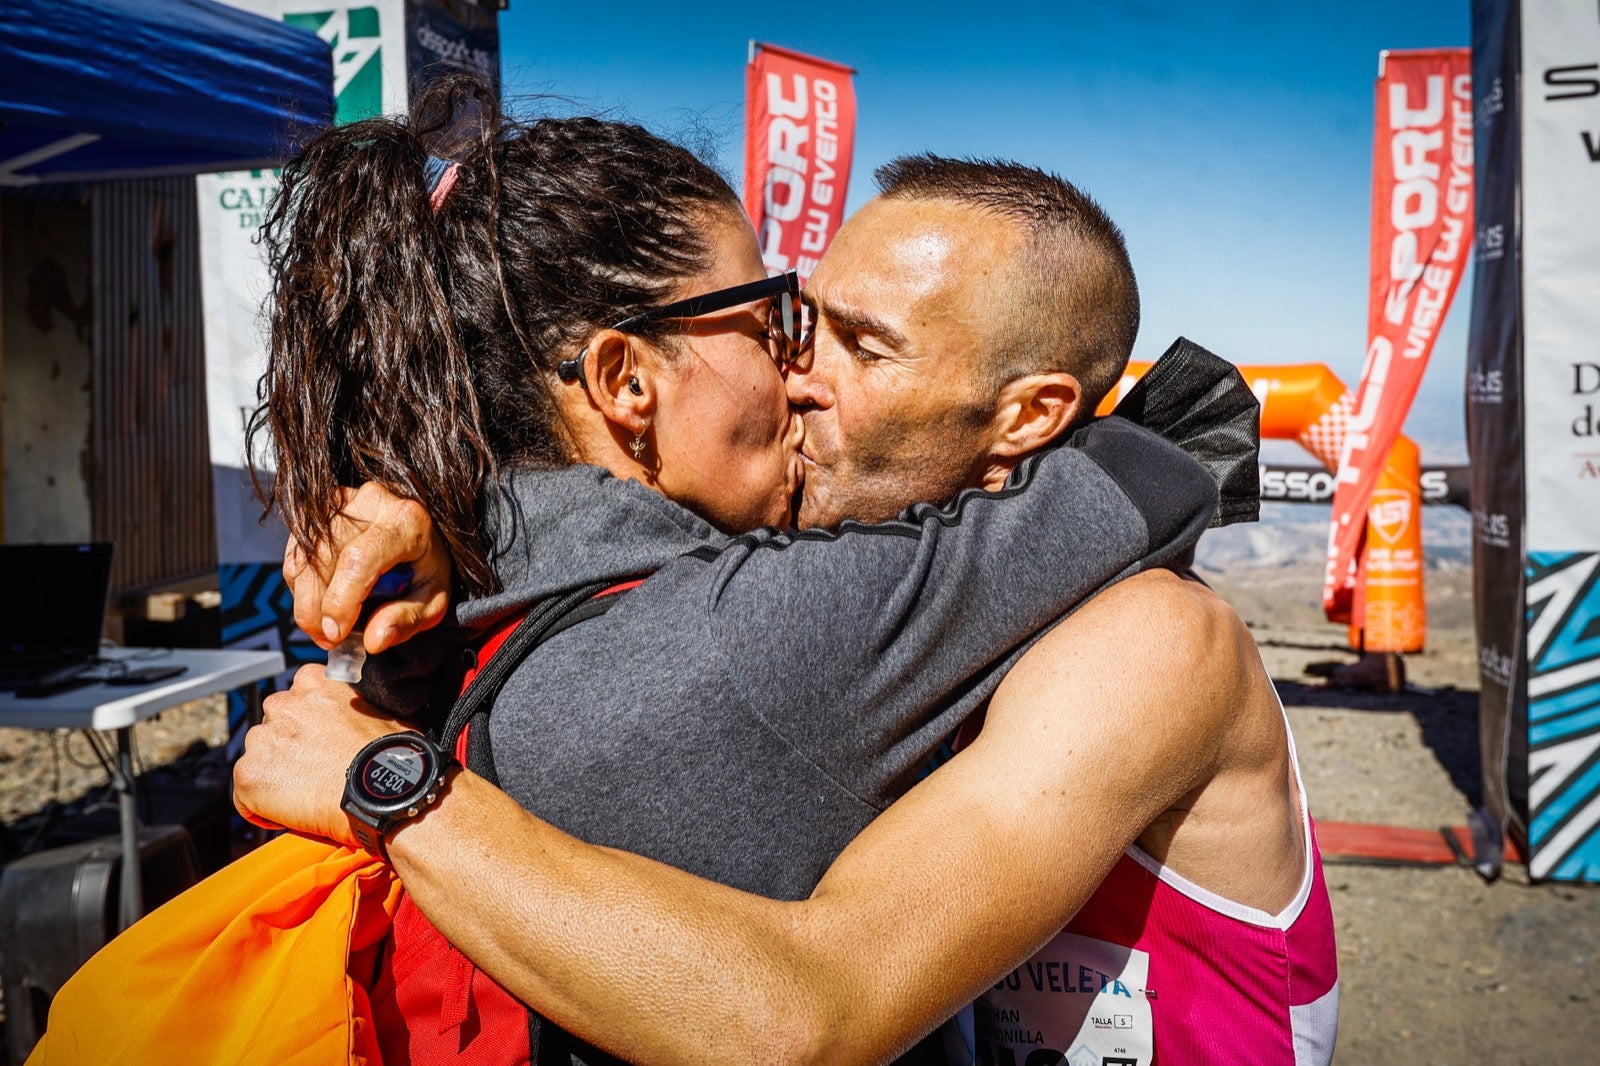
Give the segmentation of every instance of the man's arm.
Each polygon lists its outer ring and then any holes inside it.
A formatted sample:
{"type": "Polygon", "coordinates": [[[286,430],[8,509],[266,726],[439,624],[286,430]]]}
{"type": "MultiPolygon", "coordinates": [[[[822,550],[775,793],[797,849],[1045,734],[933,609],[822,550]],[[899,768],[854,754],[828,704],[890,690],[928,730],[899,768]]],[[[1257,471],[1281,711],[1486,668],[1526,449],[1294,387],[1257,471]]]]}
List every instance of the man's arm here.
{"type": "MultiPolygon", "coordinates": [[[[636,856],[585,844],[555,830],[471,773],[459,772],[436,809],[394,833],[389,856],[417,904],[445,935],[497,981],[564,1027],[632,1062],[862,1062],[883,1060],[902,1050],[1031,954],[1062,927],[1147,824],[1209,778],[1233,698],[1235,644],[1213,609],[1169,573],[1133,578],[1102,594],[1033,648],[1000,688],[978,741],[889,809],[850,845],[805,902],[778,902],[743,893],[636,856]]],[[[344,767],[362,742],[388,724],[337,708],[350,690],[318,681],[315,670],[303,677],[313,698],[269,703],[265,725],[252,731],[235,777],[238,803],[257,817],[349,838],[336,807],[344,767]],[[273,774],[288,746],[311,745],[323,762],[314,774],[273,774]]]]}

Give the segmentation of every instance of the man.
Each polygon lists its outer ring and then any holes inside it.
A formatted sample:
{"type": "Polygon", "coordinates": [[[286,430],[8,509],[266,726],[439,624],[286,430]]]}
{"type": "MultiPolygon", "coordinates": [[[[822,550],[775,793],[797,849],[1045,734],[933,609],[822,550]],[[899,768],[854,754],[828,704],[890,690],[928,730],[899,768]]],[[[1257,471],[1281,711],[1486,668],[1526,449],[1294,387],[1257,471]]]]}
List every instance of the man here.
{"type": "MultiPolygon", "coordinates": [[[[471,774],[458,776],[437,808],[392,833],[388,854],[408,889],[444,934],[505,988],[559,1022],[635,1060],[849,1062],[891,1058],[987,988],[966,1034],[949,1033],[950,1057],[998,1063],[1149,1062],[1153,1044],[1168,1061],[1326,1062],[1336,1006],[1331,925],[1282,712],[1241,622],[1202,586],[1167,571],[1124,580],[1043,636],[1000,684],[976,739],[875,821],[841,854],[806,901],[766,900],[562,835],[471,774]]],[[[1028,168],[923,157],[896,161],[879,174],[883,192],[842,228],[806,292],[819,324],[812,356],[790,374],[790,399],[806,421],[804,526],[887,518],[918,499],[945,499],[964,487],[998,488],[1023,458],[997,430],[1045,403],[1079,423],[1120,376],[1137,330],[1138,297],[1119,233],[1096,207],[1068,184],[1028,168]]],[[[313,791],[268,769],[314,747],[326,769],[395,723],[332,712],[344,698],[310,669],[295,684],[299,699],[274,699],[237,772],[240,809],[347,838],[324,768],[313,791]]],[[[316,568],[290,565],[302,625],[337,640],[376,574],[397,559],[433,560],[426,525],[399,508],[351,542],[324,597],[316,568]]],[[[389,609],[376,648],[438,613],[438,584],[425,569],[416,602],[389,609]]]]}

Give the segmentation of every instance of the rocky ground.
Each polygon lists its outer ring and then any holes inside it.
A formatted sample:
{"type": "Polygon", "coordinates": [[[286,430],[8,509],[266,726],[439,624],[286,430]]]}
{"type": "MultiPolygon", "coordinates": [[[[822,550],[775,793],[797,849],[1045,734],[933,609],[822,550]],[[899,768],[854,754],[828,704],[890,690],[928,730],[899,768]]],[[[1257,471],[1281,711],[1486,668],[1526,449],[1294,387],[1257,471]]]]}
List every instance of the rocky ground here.
{"type": "MultiPolygon", "coordinates": [[[[0,728],[0,825],[29,827],[27,816],[39,811],[53,800],[67,802],[99,799],[94,790],[102,789],[109,778],[83,734],[69,731],[50,732],[0,728]]],[[[212,746],[223,744],[227,739],[225,702],[220,695],[179,707],[137,725],[134,729],[136,769],[169,763],[197,743],[212,746]]]]}
{"type": "MultiPolygon", "coordinates": [[[[1531,885],[1522,866],[1510,865],[1492,885],[1464,867],[1415,868],[1330,864],[1327,873],[1340,938],[1341,1016],[1337,1064],[1600,1063],[1600,886],[1531,885]]],[[[1354,662],[1341,629],[1323,623],[1316,608],[1325,515],[1296,535],[1270,525],[1220,532],[1201,554],[1207,576],[1251,624],[1269,670],[1279,686],[1296,737],[1313,815],[1319,819],[1426,828],[1462,824],[1479,799],[1476,675],[1470,612],[1470,578],[1448,521],[1429,576],[1430,649],[1406,660],[1411,690],[1394,696],[1326,688],[1317,664],[1354,662]]],[[[19,827],[51,797],[68,799],[105,780],[83,739],[0,729],[0,820],[19,827]]],[[[198,739],[212,745],[223,740],[223,711],[214,701],[181,708],[137,728],[139,752],[150,766],[175,757],[198,739]]]]}
{"type": "MultiPolygon", "coordinates": [[[[1465,867],[1413,868],[1330,863],[1326,870],[1340,942],[1341,1014],[1336,1063],[1346,1066],[1477,1063],[1526,1064],[1600,1062],[1600,886],[1531,885],[1524,866],[1511,864],[1493,885],[1465,867]]],[[[1240,539],[1265,532],[1260,526],[1248,532],[1222,531],[1202,560],[1212,562],[1206,576],[1250,623],[1289,712],[1314,818],[1424,828],[1464,825],[1481,792],[1475,650],[1472,635],[1470,573],[1450,550],[1438,551],[1428,576],[1429,650],[1405,660],[1411,690],[1394,696],[1327,689],[1315,664],[1354,662],[1341,630],[1319,618],[1320,553],[1312,544],[1288,551],[1268,533],[1267,553],[1235,550],[1240,539]]]]}
{"type": "MultiPolygon", "coordinates": [[[[1499,881],[1489,885],[1468,867],[1390,868],[1372,865],[1329,865],[1326,870],[1340,942],[1341,1007],[1338,1064],[1580,1063],[1600,1061],[1600,886],[1530,885],[1524,866],[1508,865],[1499,881]]],[[[1384,697],[1329,692],[1303,671],[1304,664],[1329,656],[1303,647],[1279,647],[1263,632],[1264,653],[1289,710],[1314,818],[1424,828],[1463,824],[1479,793],[1476,691],[1449,688],[1384,697]]],[[[1469,640],[1456,655],[1442,649],[1408,661],[1411,681],[1418,685],[1459,683],[1473,663],[1469,640]]]]}

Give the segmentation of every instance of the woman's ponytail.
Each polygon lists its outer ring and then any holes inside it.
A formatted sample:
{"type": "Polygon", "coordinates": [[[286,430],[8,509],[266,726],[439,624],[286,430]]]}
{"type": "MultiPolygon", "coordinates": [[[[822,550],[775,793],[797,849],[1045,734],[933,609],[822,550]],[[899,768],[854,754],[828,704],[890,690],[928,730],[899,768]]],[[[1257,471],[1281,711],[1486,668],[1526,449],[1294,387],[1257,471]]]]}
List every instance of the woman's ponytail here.
{"type": "Polygon", "coordinates": [[[272,272],[270,353],[249,428],[251,467],[256,468],[258,433],[268,430],[275,476],[267,493],[302,550],[327,541],[342,501],[341,489],[373,480],[424,505],[452,550],[461,581],[470,592],[495,587],[482,532],[481,498],[495,471],[466,351],[452,312],[448,262],[433,194],[460,173],[432,163],[419,133],[404,120],[375,119],[323,131],[284,170],[277,200],[263,232],[272,272]]]}
{"type": "MultiPolygon", "coordinates": [[[[559,465],[577,460],[561,416],[556,365],[579,354],[592,333],[668,300],[715,258],[705,230],[711,217],[740,218],[740,201],[724,179],[686,150],[631,124],[579,117],[518,123],[502,116],[491,92],[469,75],[440,79],[419,95],[409,120],[374,119],[322,132],[288,165],[264,234],[273,274],[269,362],[249,431],[253,467],[260,434],[277,473],[266,497],[279,508],[296,542],[309,553],[328,540],[346,488],[373,480],[425,507],[452,551],[458,577],[469,594],[497,588],[485,514],[499,487],[502,467],[559,465]],[[430,150],[459,164],[453,172],[429,162],[430,150]]],[[[660,341],[671,332],[670,323],[650,322],[634,329],[645,340],[660,341]]]]}

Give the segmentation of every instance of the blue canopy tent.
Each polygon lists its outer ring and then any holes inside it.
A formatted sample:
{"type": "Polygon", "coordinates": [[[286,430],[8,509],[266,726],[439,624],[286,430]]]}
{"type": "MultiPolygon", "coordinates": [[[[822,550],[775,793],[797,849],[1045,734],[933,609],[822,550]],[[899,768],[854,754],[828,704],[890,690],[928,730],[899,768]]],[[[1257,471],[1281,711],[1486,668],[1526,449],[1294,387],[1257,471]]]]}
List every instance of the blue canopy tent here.
{"type": "Polygon", "coordinates": [[[209,0],[0,0],[0,187],[255,168],[282,162],[296,143],[332,121],[334,109],[330,48],[314,34],[209,0]]]}

